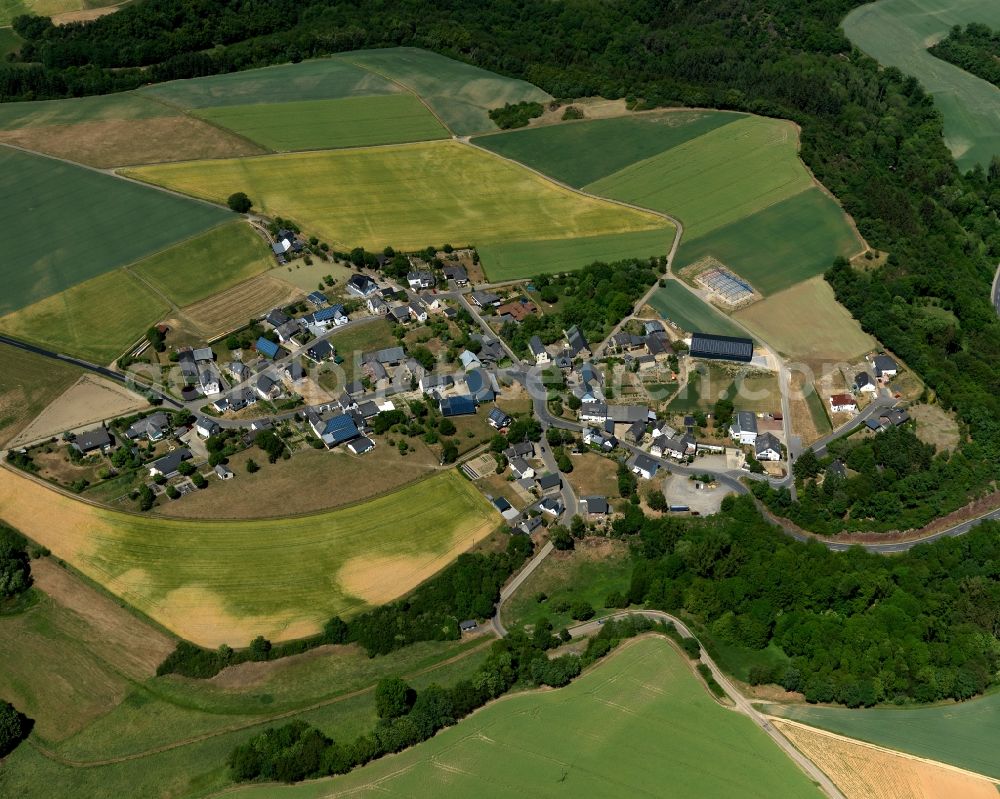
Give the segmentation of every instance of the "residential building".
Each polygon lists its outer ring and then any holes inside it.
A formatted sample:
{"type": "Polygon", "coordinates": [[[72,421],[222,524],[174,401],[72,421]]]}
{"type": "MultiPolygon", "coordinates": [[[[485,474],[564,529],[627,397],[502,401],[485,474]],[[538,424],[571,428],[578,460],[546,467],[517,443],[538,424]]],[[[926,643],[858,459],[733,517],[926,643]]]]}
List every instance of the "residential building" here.
{"type": "Polygon", "coordinates": [[[256,351],[262,356],[272,360],[277,357],[280,349],[279,345],[263,337],[259,337],[255,345],[256,351]]]}
{"type": "Polygon", "coordinates": [[[539,336],[535,335],[529,340],[528,347],[537,365],[542,365],[550,362],[551,358],[550,355],[543,344],[539,336]]]}
{"type": "Polygon", "coordinates": [[[290,317],[281,309],[275,308],[270,311],[265,315],[264,320],[272,329],[276,329],[290,321],[290,317]]]}
{"type": "Polygon", "coordinates": [[[608,417],[609,406],[606,403],[597,401],[590,401],[582,404],[578,414],[578,417],[581,422],[596,422],[603,423],[608,417]]]}
{"type": "Polygon", "coordinates": [[[511,521],[517,518],[521,514],[518,510],[512,507],[508,500],[502,497],[499,497],[492,500],[494,506],[505,520],[511,521]]]}
{"type": "Polygon", "coordinates": [[[347,447],[349,451],[356,455],[360,455],[375,449],[375,443],[369,438],[363,436],[348,443],[347,447]]]}
{"type": "Polygon", "coordinates": [[[441,393],[454,385],[454,380],[452,376],[448,375],[425,373],[419,380],[418,387],[424,394],[441,393]]]}
{"type": "Polygon", "coordinates": [[[533,443],[529,441],[525,441],[511,445],[507,449],[503,450],[503,455],[509,460],[516,458],[529,458],[534,457],[535,452],[533,443]]]}
{"type": "Polygon", "coordinates": [[[557,473],[547,473],[536,478],[536,484],[540,492],[544,493],[561,488],[562,484],[561,476],[557,473]]]}
{"type": "Polygon", "coordinates": [[[660,332],[666,332],[662,322],[658,320],[649,320],[644,322],[644,331],[647,336],[660,332]]]}
{"type": "Polygon", "coordinates": [[[756,417],[752,412],[746,411],[738,411],[734,415],[729,431],[732,438],[742,445],[754,445],[756,441],[758,430],[756,417]]]}
{"type": "Polygon", "coordinates": [[[513,475],[519,479],[535,477],[535,470],[524,459],[516,458],[509,462],[509,467],[513,475]]]}
{"type": "Polygon", "coordinates": [[[414,320],[421,323],[425,322],[428,317],[428,313],[426,307],[421,303],[414,301],[409,304],[408,308],[410,317],[414,320]]]}
{"type": "Polygon", "coordinates": [[[97,451],[106,451],[110,449],[114,442],[114,440],[106,428],[103,426],[78,434],[74,439],[71,446],[80,453],[87,454],[97,451]]]}
{"type": "Polygon", "coordinates": [[[207,417],[197,417],[195,424],[195,429],[198,435],[205,438],[218,434],[221,430],[219,423],[214,420],[207,417]]]}
{"type": "Polygon", "coordinates": [[[320,291],[313,291],[308,294],[306,299],[316,308],[321,308],[328,304],[329,301],[326,295],[320,291]]]}
{"type": "Polygon", "coordinates": [[[196,362],[210,362],[215,360],[215,352],[209,347],[204,347],[202,348],[195,348],[192,354],[196,362]]]}
{"type": "Polygon", "coordinates": [[[255,389],[259,397],[264,400],[271,400],[277,398],[281,393],[281,388],[279,384],[269,376],[261,374],[258,378],[255,385],[255,389]]]}
{"type": "Polygon", "coordinates": [[[488,424],[494,428],[499,430],[508,427],[512,421],[511,417],[500,409],[495,407],[489,413],[487,417],[488,424]]]}
{"type": "Polygon", "coordinates": [[[782,460],[782,453],[780,441],[771,432],[766,432],[759,435],[754,445],[754,450],[755,456],[758,461],[778,461],[782,460]]]}
{"type": "Polygon", "coordinates": [[[612,451],[617,445],[617,440],[613,435],[594,427],[589,427],[584,430],[582,438],[585,445],[596,447],[606,452],[612,451]]]}
{"type": "Polygon", "coordinates": [[[306,380],[307,374],[300,361],[296,360],[292,360],[283,370],[283,374],[286,380],[293,384],[297,385],[302,383],[306,380]]]}
{"type": "Polygon", "coordinates": [[[248,380],[252,375],[251,370],[241,361],[231,361],[225,368],[228,374],[238,383],[248,380]]]}
{"type": "Polygon", "coordinates": [[[365,354],[362,359],[364,363],[373,361],[386,366],[396,366],[406,358],[404,350],[401,346],[396,346],[373,351],[365,354]]]}
{"type": "Polygon", "coordinates": [[[537,516],[526,518],[519,526],[520,530],[526,535],[530,535],[536,531],[541,527],[543,523],[541,518],[537,516]]]}
{"type": "Polygon", "coordinates": [[[125,436],[130,440],[145,438],[152,442],[161,440],[170,428],[170,421],[166,413],[158,411],[132,424],[125,432],[125,436]]]}
{"type": "Polygon", "coordinates": [[[473,396],[467,395],[453,396],[455,397],[441,398],[439,401],[439,409],[443,416],[448,417],[463,415],[470,415],[476,413],[476,402],[473,396]]]}
{"type": "Polygon", "coordinates": [[[633,472],[642,478],[648,480],[653,478],[657,472],[659,467],[659,463],[651,457],[645,454],[637,453],[630,461],[629,466],[633,472]]]}
{"type": "Polygon", "coordinates": [[[575,358],[579,356],[590,357],[592,353],[586,340],[582,332],[578,326],[574,325],[567,330],[563,331],[566,338],[570,358],[575,358]]]}
{"type": "Polygon", "coordinates": [[[422,270],[417,270],[408,272],[406,277],[409,287],[413,290],[422,290],[432,288],[436,283],[433,273],[422,270]]]}
{"type": "Polygon", "coordinates": [[[906,410],[902,410],[892,409],[880,415],[879,420],[886,425],[899,426],[907,421],[911,418],[906,410]]]}
{"type": "Polygon", "coordinates": [[[275,328],[275,333],[282,344],[286,344],[293,341],[294,337],[300,333],[301,329],[299,324],[296,320],[291,320],[275,328]]]}
{"type": "Polygon", "coordinates": [[[646,433],[646,422],[642,419],[631,424],[625,435],[626,439],[631,440],[635,445],[640,445],[645,437],[646,433]]]}
{"type": "Polygon", "coordinates": [[[388,314],[389,307],[387,304],[381,297],[375,296],[369,296],[366,301],[366,307],[371,314],[376,316],[388,314]]]}
{"type": "Polygon", "coordinates": [[[468,350],[465,350],[459,354],[459,359],[462,365],[465,370],[478,369],[482,367],[482,363],[475,354],[468,350]]]}
{"type": "Polygon", "coordinates": [[[388,308],[386,314],[387,320],[391,323],[400,324],[404,324],[409,322],[411,318],[410,310],[410,306],[405,303],[400,305],[388,308]]]}
{"type": "Polygon", "coordinates": [[[555,495],[542,500],[539,506],[542,512],[548,514],[553,517],[557,517],[561,515],[565,509],[564,505],[561,499],[555,495]]]}
{"type": "Polygon", "coordinates": [[[520,297],[512,301],[502,304],[497,307],[497,314],[503,316],[509,316],[514,322],[519,323],[523,321],[526,317],[537,312],[537,306],[532,302],[523,297],[520,297]]]}
{"type": "Polygon", "coordinates": [[[200,372],[199,379],[199,383],[202,393],[208,396],[220,393],[222,388],[219,376],[214,369],[205,369],[200,372]]]}
{"type": "Polygon", "coordinates": [[[868,372],[864,371],[857,374],[854,380],[854,390],[860,393],[869,393],[873,394],[877,393],[878,388],[872,377],[868,372]]]}
{"type": "Polygon", "coordinates": [[[170,478],[178,473],[178,469],[181,463],[192,458],[191,452],[186,448],[178,448],[150,464],[148,468],[150,477],[154,477],[161,475],[166,478],[170,478]]]}
{"type": "Polygon", "coordinates": [[[331,448],[357,438],[361,435],[354,418],[348,414],[338,414],[328,419],[312,425],[314,431],[327,447],[331,448]]]}
{"type": "Polygon", "coordinates": [[[829,399],[831,410],[835,413],[843,413],[841,412],[852,413],[857,411],[857,406],[856,401],[851,394],[842,393],[832,395],[829,399]]]}
{"type": "Polygon", "coordinates": [[[580,501],[585,512],[589,515],[607,515],[610,511],[606,498],[598,496],[583,496],[580,501]]]}
{"type": "Polygon", "coordinates": [[[306,351],[306,356],[318,364],[334,358],[336,354],[335,349],[327,339],[322,339],[311,344],[306,351]]]}
{"type": "Polygon", "coordinates": [[[895,360],[889,356],[882,354],[874,356],[873,363],[874,371],[877,378],[884,380],[890,377],[895,377],[898,373],[898,366],[895,360]]]}
{"type": "Polygon", "coordinates": [[[464,286],[468,284],[468,275],[466,269],[461,266],[446,266],[442,269],[445,278],[449,281],[454,283],[458,286],[464,286]]]}
{"type": "Polygon", "coordinates": [[[369,276],[359,273],[354,273],[347,282],[346,290],[355,296],[365,299],[379,292],[379,286],[369,276]]]}
{"type": "Polygon", "coordinates": [[[494,293],[487,291],[473,291],[470,296],[473,303],[481,308],[494,307],[499,305],[501,301],[500,297],[494,293]]]}
{"type": "Polygon", "coordinates": [[[694,358],[728,360],[743,362],[750,362],[753,357],[753,344],[752,339],[717,335],[696,332],[692,336],[689,352],[690,357],[694,358]]]}

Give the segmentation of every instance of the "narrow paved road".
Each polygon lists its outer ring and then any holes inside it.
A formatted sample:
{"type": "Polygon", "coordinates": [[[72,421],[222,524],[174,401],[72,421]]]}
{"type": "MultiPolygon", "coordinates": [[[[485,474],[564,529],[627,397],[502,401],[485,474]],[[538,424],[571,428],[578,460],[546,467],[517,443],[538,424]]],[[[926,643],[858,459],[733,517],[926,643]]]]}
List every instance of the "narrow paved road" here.
{"type": "MultiPolygon", "coordinates": [[[[760,728],[832,799],[847,799],[830,779],[808,758],[791,744],[737,689],[702,647],[700,658],[708,667],[716,681],[721,685],[735,705],[734,711],[747,716],[760,728]]],[[[688,627],[680,619],[661,611],[638,610],[616,613],[569,628],[570,634],[574,637],[596,634],[605,621],[635,615],[640,615],[654,620],[672,623],[681,635],[688,637],[694,637],[688,627]]]]}
{"type": "Polygon", "coordinates": [[[494,614],[490,621],[492,628],[499,637],[506,637],[507,631],[500,619],[501,608],[504,604],[516,591],[530,575],[554,549],[552,542],[547,542],[524,568],[501,590],[500,597],[496,605],[494,614]]]}

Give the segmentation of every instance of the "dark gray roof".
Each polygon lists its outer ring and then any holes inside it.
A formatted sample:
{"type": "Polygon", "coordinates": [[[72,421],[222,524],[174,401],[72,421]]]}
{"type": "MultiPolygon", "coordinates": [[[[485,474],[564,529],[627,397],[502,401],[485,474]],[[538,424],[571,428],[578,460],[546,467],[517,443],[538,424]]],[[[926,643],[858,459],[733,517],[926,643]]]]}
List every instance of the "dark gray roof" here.
{"type": "Polygon", "coordinates": [[[356,454],[360,454],[369,451],[375,447],[374,441],[366,437],[361,437],[350,443],[349,448],[356,454]]]}
{"type": "Polygon", "coordinates": [[[571,357],[575,357],[580,352],[585,349],[589,348],[586,340],[578,326],[574,325],[564,332],[565,333],[571,357]]]}
{"type": "Polygon", "coordinates": [[[503,454],[509,459],[517,457],[522,457],[526,455],[533,455],[534,451],[534,447],[533,443],[529,441],[515,443],[503,451],[503,454]]]}
{"type": "Polygon", "coordinates": [[[606,403],[597,401],[593,402],[585,402],[581,404],[580,415],[583,416],[600,417],[602,418],[607,417],[609,409],[606,403]]]}
{"type": "Polygon", "coordinates": [[[749,362],[753,356],[753,343],[751,339],[702,333],[693,333],[689,352],[692,357],[714,359],[732,360],[744,362],[749,362]]]}
{"type": "Polygon", "coordinates": [[[770,449],[780,453],[781,449],[780,441],[771,432],[765,432],[757,437],[754,445],[755,453],[760,454],[770,449]]]}
{"type": "Polygon", "coordinates": [[[169,453],[151,464],[150,468],[168,476],[176,472],[181,462],[188,460],[192,457],[190,451],[185,448],[180,448],[169,453]]]}
{"type": "Polygon", "coordinates": [[[631,464],[635,468],[637,468],[655,475],[659,467],[659,462],[647,455],[638,452],[633,458],[631,464]]]}
{"type": "Polygon", "coordinates": [[[375,351],[365,354],[364,361],[376,361],[383,364],[393,364],[398,363],[405,358],[405,354],[404,349],[400,346],[396,346],[375,351]]]}
{"type": "Polygon", "coordinates": [[[82,452],[87,452],[109,446],[114,442],[107,430],[104,426],[81,433],[77,435],[73,443],[76,449],[82,452]]]}
{"type": "Polygon", "coordinates": [[[595,514],[606,514],[610,510],[606,498],[598,496],[585,496],[581,498],[583,503],[586,505],[588,513],[595,514]]]}
{"type": "Polygon", "coordinates": [[[857,389],[860,389],[866,386],[875,384],[871,376],[868,372],[860,372],[855,376],[854,384],[857,389]]]}
{"type": "Polygon", "coordinates": [[[609,405],[607,408],[607,416],[616,423],[633,423],[639,421],[645,422],[648,418],[649,410],[647,406],[635,405],[609,405]]]}
{"type": "Polygon", "coordinates": [[[537,356],[545,351],[545,348],[539,336],[536,335],[531,337],[528,344],[529,348],[533,355],[537,356]]]}
{"type": "Polygon", "coordinates": [[[746,411],[738,411],[735,416],[734,424],[739,431],[750,432],[757,433],[757,422],[756,417],[752,412],[746,411]]]}
{"type": "Polygon", "coordinates": [[[883,354],[875,356],[873,360],[874,369],[877,376],[881,376],[886,371],[898,371],[898,366],[895,360],[889,356],[883,354]]]}
{"type": "Polygon", "coordinates": [[[540,489],[545,490],[561,486],[561,476],[557,473],[549,473],[537,478],[537,483],[540,489]]]}

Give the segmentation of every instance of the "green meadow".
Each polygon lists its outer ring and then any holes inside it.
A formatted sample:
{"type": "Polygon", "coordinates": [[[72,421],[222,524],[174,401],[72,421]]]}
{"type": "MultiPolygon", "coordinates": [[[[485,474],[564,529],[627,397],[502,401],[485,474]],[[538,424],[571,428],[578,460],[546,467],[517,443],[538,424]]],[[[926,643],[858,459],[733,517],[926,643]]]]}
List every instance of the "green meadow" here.
{"type": "Polygon", "coordinates": [[[176,305],[185,306],[224,290],[265,271],[273,266],[271,250],[261,236],[244,221],[235,221],[195,237],[129,266],[128,269],[168,297],[176,305]]]}
{"type": "Polygon", "coordinates": [[[888,748],[947,763],[994,778],[1000,778],[1000,760],[997,756],[997,742],[1000,738],[1000,693],[994,693],[965,702],[925,707],[891,707],[856,709],[834,707],[767,705],[766,712],[888,748]]]}
{"type": "Polygon", "coordinates": [[[631,257],[642,258],[653,256],[665,256],[669,251],[676,229],[664,219],[662,228],[637,232],[563,239],[499,242],[478,247],[478,252],[489,279],[493,281],[532,277],[540,274],[574,271],[597,261],[612,262],[631,257]]]}
{"type": "Polygon", "coordinates": [[[274,785],[248,786],[231,794],[239,799],[312,799],[350,795],[381,795],[414,797],[579,797],[617,799],[624,796],[670,796],[676,799],[821,797],[821,792],[749,719],[716,704],[683,657],[663,638],[647,638],[630,643],[565,688],[513,696],[497,701],[416,747],[372,763],[346,775],[279,789],[274,785]]]}
{"type": "Polygon", "coordinates": [[[424,100],[455,135],[465,135],[498,130],[497,126],[489,119],[488,110],[505,104],[526,101],[546,102],[552,99],[547,93],[527,82],[501,76],[483,69],[424,50],[404,47],[339,53],[334,59],[353,64],[382,76],[411,91],[424,100]]]}
{"type": "Polygon", "coordinates": [[[663,318],[672,322],[684,331],[709,333],[722,335],[747,337],[747,333],[721,312],[715,309],[675,280],[668,280],[665,286],[660,287],[651,297],[650,304],[663,318]]]}
{"type": "Polygon", "coordinates": [[[843,21],[844,32],[854,45],[887,67],[895,67],[919,80],[923,88],[932,95],[944,118],[944,138],[962,170],[971,169],[976,163],[986,167],[994,155],[1000,154],[1000,88],[930,54],[927,47],[944,37],[952,26],[976,22],[1000,28],[1000,3],[992,0],[882,0],[855,9],[843,21]]]}
{"type": "Polygon", "coordinates": [[[273,151],[321,149],[387,144],[447,138],[448,132],[415,96],[403,93],[324,100],[306,100],[293,102],[236,106],[221,106],[199,110],[197,116],[235,132],[273,151]]]}
{"type": "Polygon", "coordinates": [[[766,297],[822,273],[830,267],[835,256],[852,256],[861,249],[861,245],[838,204],[818,187],[813,187],[755,213],[692,240],[685,235],[679,250],[675,268],[680,269],[707,256],[712,256],[746,279],[766,297]]]}
{"type": "Polygon", "coordinates": [[[319,59],[212,76],[155,84],[139,90],[140,94],[183,109],[196,109],[223,106],[237,106],[256,103],[260,104],[329,99],[366,95],[392,94],[402,91],[396,84],[364,69],[352,65],[341,59],[319,59]]]}
{"type": "Polygon", "coordinates": [[[227,218],[230,212],[174,196],[87,169],[51,159],[0,147],[0,207],[7,229],[16,232],[23,245],[10,248],[0,264],[0,279],[5,287],[0,300],[0,313],[6,313],[26,306],[217,225],[227,218]]]}
{"type": "Polygon", "coordinates": [[[174,109],[132,92],[89,96],[85,97],[0,104],[0,130],[59,125],[71,125],[85,122],[124,121],[170,116],[176,113],[174,109]]]}
{"type": "Polygon", "coordinates": [[[680,110],[575,122],[511,131],[475,138],[475,144],[529,166],[573,187],[580,188],[635,163],[696,138],[710,131],[747,117],[743,114],[712,111],[695,111],[680,110]]]}

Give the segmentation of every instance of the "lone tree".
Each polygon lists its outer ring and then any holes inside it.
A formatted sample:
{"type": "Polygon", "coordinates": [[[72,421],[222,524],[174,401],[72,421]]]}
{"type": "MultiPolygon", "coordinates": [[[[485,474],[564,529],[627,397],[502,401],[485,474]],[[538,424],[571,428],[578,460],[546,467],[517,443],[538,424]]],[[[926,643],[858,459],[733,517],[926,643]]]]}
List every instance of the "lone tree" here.
{"type": "Polygon", "coordinates": [[[250,198],[243,192],[236,192],[228,197],[227,202],[228,206],[235,212],[240,213],[248,213],[253,204],[250,198]]]}
{"type": "Polygon", "coordinates": [[[4,756],[13,750],[27,735],[30,730],[30,724],[11,704],[4,702],[0,702],[0,757],[4,756]]]}
{"type": "Polygon", "coordinates": [[[376,708],[379,717],[385,719],[398,718],[408,713],[415,699],[415,693],[406,682],[397,677],[384,677],[378,682],[375,692],[376,708]]]}

